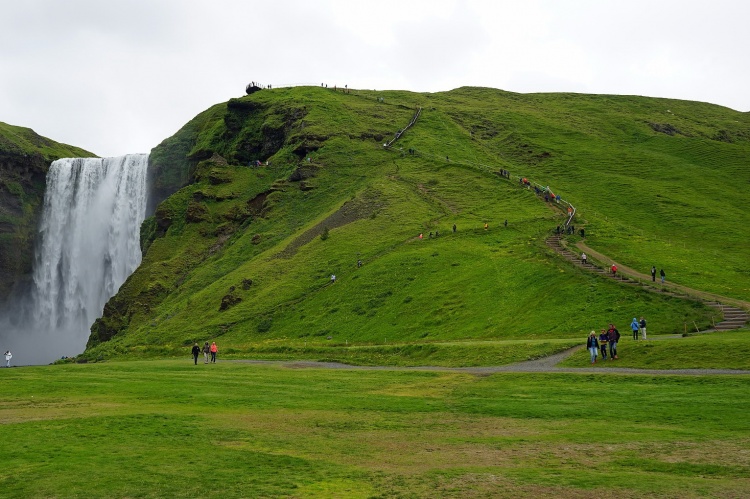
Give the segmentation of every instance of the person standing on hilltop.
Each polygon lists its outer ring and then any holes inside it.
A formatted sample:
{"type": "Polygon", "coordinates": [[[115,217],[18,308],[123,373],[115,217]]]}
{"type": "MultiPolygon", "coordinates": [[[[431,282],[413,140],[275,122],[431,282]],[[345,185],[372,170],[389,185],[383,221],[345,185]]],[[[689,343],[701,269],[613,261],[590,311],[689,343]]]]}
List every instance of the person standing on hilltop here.
{"type": "Polygon", "coordinates": [[[6,368],[9,368],[10,366],[10,361],[12,358],[12,352],[11,354],[10,350],[6,350],[5,354],[4,352],[6,363],[6,368]]]}

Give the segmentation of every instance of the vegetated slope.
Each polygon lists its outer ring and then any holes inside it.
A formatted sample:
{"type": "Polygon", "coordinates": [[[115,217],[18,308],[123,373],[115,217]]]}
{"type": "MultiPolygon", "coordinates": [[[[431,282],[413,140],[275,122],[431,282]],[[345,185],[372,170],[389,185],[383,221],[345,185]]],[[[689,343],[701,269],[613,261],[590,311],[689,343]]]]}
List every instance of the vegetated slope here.
{"type": "Polygon", "coordinates": [[[86,157],[94,155],[80,148],[59,143],[38,135],[33,130],[0,122],[0,304],[4,302],[10,292],[30,274],[32,268],[34,240],[38,217],[43,201],[47,168],[53,160],[65,157],[86,157]]]}
{"type": "MultiPolygon", "coordinates": [[[[702,223],[695,213],[707,200],[680,192],[723,192],[710,176],[698,183],[682,170],[710,163],[723,180],[740,175],[747,145],[747,118],[730,110],[703,104],[641,98],[559,95],[520,95],[488,89],[465,88],[439,94],[361,91],[343,92],[307,87],[259,92],[209,109],[152,152],[155,183],[161,187],[187,185],[161,203],[143,229],[144,263],[105,308],[105,316],[93,326],[87,355],[94,356],[131,352],[176,353],[195,340],[221,337],[221,344],[237,351],[259,345],[356,344],[494,339],[575,337],[613,321],[625,330],[633,315],[646,315],[653,333],[681,332],[685,321],[710,324],[712,312],[699,304],[639,291],[584,273],[563,263],[542,242],[563,215],[525,189],[493,173],[502,168],[548,185],[575,204],[589,224],[590,244],[603,247],[627,264],[645,240],[661,241],[659,257],[667,258],[677,219],[694,228],[702,223]],[[696,116],[673,121],[687,135],[662,138],[660,109],[667,105],[687,116],[694,107],[696,116]],[[636,191],[658,172],[676,184],[638,202],[636,191]],[[419,120],[389,152],[381,145],[409,122],[417,106],[424,109],[419,120]],[[710,119],[732,137],[733,143],[717,140],[710,119]],[[687,206],[656,210],[674,199],[687,206]],[[667,142],[684,139],[684,149],[667,142]],[[257,160],[265,166],[248,167],[257,160]]],[[[739,197],[731,190],[716,201],[717,219],[728,235],[742,217],[739,197]]],[[[680,257],[690,258],[695,270],[708,253],[695,240],[686,238],[680,257]]],[[[700,273],[698,283],[707,286],[714,281],[700,273]]]]}

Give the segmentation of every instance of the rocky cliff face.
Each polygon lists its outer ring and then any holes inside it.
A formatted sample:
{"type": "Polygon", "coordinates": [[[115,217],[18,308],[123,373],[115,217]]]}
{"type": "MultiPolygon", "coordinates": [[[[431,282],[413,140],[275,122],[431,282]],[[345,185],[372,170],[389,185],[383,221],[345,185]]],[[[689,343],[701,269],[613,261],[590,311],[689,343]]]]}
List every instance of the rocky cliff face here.
{"type": "Polygon", "coordinates": [[[46,173],[51,162],[62,157],[90,157],[95,155],[82,149],[58,143],[38,135],[32,130],[0,123],[0,304],[4,303],[13,290],[23,288],[30,279],[34,257],[34,247],[38,217],[43,203],[46,173]]]}

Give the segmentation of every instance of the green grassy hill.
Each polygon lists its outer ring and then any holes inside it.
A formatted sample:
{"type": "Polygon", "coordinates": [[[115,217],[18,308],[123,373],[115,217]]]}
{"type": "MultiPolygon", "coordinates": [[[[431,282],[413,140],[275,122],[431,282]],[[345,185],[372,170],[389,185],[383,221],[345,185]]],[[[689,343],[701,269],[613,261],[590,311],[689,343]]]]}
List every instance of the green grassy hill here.
{"type": "Polygon", "coordinates": [[[51,162],[62,157],[84,157],[93,155],[82,149],[53,141],[37,134],[33,130],[0,122],[0,304],[4,301],[13,288],[31,272],[34,253],[33,249],[36,226],[44,195],[46,172],[51,162]]]}
{"type": "Polygon", "coordinates": [[[194,341],[217,339],[225,353],[353,358],[370,355],[383,362],[396,355],[410,355],[424,363],[459,344],[469,355],[523,339],[549,352],[579,339],[588,331],[614,321],[625,334],[632,316],[649,317],[649,335],[682,332],[685,322],[708,326],[714,312],[698,303],[640,291],[573,269],[545,247],[544,239],[564,216],[530,191],[494,173],[502,168],[551,188],[578,208],[577,226],[586,223],[588,244],[624,264],[647,272],[652,264],[665,269],[671,281],[745,300],[750,298],[748,219],[742,192],[750,179],[750,116],[727,109],[700,103],[647,98],[559,94],[520,95],[490,89],[464,88],[437,94],[361,91],[344,93],[322,88],[306,87],[261,92],[207,109],[152,152],[152,192],[161,203],[143,228],[144,263],[106,306],[104,317],[93,326],[87,357],[130,354],[163,355],[182,353],[194,341]],[[418,106],[424,109],[420,118],[389,151],[381,145],[408,124],[418,106]],[[247,166],[259,159],[265,166],[247,166]]]}

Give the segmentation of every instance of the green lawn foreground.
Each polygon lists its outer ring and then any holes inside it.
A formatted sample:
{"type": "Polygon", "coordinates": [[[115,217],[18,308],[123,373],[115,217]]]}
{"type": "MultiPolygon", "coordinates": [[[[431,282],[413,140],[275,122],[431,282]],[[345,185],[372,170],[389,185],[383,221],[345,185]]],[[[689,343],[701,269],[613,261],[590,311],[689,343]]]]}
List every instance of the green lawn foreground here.
{"type": "Polygon", "coordinates": [[[293,369],[221,361],[215,365],[194,364],[188,359],[0,369],[0,423],[2,446],[0,489],[3,497],[507,497],[529,496],[588,497],[738,497],[750,495],[750,421],[750,379],[742,376],[657,376],[602,374],[501,374],[486,376],[440,372],[293,369]]]}

